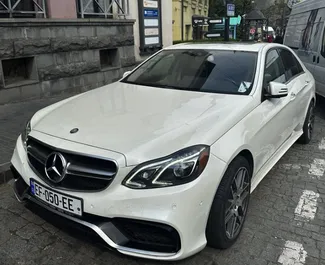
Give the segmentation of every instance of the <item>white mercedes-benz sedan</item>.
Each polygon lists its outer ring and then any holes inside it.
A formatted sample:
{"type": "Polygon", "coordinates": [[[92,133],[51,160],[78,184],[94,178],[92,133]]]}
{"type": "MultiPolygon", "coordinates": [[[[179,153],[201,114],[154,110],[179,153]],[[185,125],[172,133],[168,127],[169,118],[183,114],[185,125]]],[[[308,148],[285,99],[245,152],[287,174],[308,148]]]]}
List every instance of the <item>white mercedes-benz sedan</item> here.
{"type": "Polygon", "coordinates": [[[15,180],[14,190],[18,200],[40,205],[42,211],[55,213],[68,222],[91,230],[102,238],[107,245],[127,255],[160,260],[179,260],[197,253],[207,245],[222,249],[230,247],[237,239],[243,227],[249,203],[250,194],[273,166],[296,141],[306,145],[311,139],[314,125],[315,85],[314,78],[291,49],[283,45],[262,43],[242,44],[182,44],[163,49],[144,62],[117,82],[67,99],[38,111],[27,124],[17,143],[12,159],[12,170],[15,180]]]}

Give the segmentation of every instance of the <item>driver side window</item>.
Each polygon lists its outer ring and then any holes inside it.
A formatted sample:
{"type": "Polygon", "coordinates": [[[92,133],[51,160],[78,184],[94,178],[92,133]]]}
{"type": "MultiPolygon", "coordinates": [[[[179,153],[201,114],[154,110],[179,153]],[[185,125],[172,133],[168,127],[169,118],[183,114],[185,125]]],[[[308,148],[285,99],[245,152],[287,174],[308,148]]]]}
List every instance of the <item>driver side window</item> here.
{"type": "Polygon", "coordinates": [[[273,49],[275,50],[271,50],[267,53],[266,60],[264,75],[264,89],[267,88],[268,84],[271,82],[276,82],[283,83],[283,85],[286,81],[285,71],[283,63],[279,54],[277,50],[273,49]]]}

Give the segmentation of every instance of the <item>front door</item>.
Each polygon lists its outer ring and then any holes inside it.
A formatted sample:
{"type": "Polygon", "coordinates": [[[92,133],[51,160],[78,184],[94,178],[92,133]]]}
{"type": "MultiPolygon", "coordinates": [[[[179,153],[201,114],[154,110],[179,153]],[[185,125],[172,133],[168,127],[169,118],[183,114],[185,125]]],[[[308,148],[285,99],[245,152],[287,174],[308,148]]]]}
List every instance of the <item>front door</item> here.
{"type": "MultiPolygon", "coordinates": [[[[254,143],[255,165],[256,172],[258,172],[261,168],[290,136],[292,132],[292,117],[290,107],[291,100],[290,99],[290,89],[288,97],[269,99],[262,98],[262,102],[254,111],[259,124],[259,131],[257,131],[254,139],[254,143]]],[[[264,69],[264,87],[268,86],[269,82],[276,82],[285,84],[287,82],[285,72],[284,66],[277,49],[273,49],[267,52],[265,71],[264,69]]]]}

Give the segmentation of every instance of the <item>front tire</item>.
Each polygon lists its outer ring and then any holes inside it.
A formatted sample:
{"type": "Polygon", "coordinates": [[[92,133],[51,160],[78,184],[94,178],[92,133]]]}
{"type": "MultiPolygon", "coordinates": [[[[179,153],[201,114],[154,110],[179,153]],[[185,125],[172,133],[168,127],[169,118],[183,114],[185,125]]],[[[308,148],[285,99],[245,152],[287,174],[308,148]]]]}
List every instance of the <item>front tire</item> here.
{"type": "Polygon", "coordinates": [[[242,229],[246,216],[249,203],[252,171],[247,159],[242,156],[238,156],[229,165],[219,186],[212,205],[210,212],[206,230],[207,243],[211,247],[221,249],[229,248],[237,239],[242,229]]]}
{"type": "Polygon", "coordinates": [[[312,101],[309,106],[307,114],[303,127],[303,135],[298,139],[298,143],[303,144],[307,144],[311,141],[314,129],[315,114],[314,113],[314,102],[312,101]]]}

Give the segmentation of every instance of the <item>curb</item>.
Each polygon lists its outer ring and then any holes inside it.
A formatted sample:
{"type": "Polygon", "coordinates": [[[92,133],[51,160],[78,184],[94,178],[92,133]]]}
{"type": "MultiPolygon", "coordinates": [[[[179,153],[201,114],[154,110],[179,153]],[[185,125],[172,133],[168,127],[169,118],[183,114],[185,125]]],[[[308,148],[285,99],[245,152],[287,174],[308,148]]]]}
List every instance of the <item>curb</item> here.
{"type": "Polygon", "coordinates": [[[8,163],[2,164],[0,166],[0,185],[4,184],[5,183],[6,183],[13,178],[13,176],[11,172],[10,167],[11,163],[9,161],[8,163]]]}

